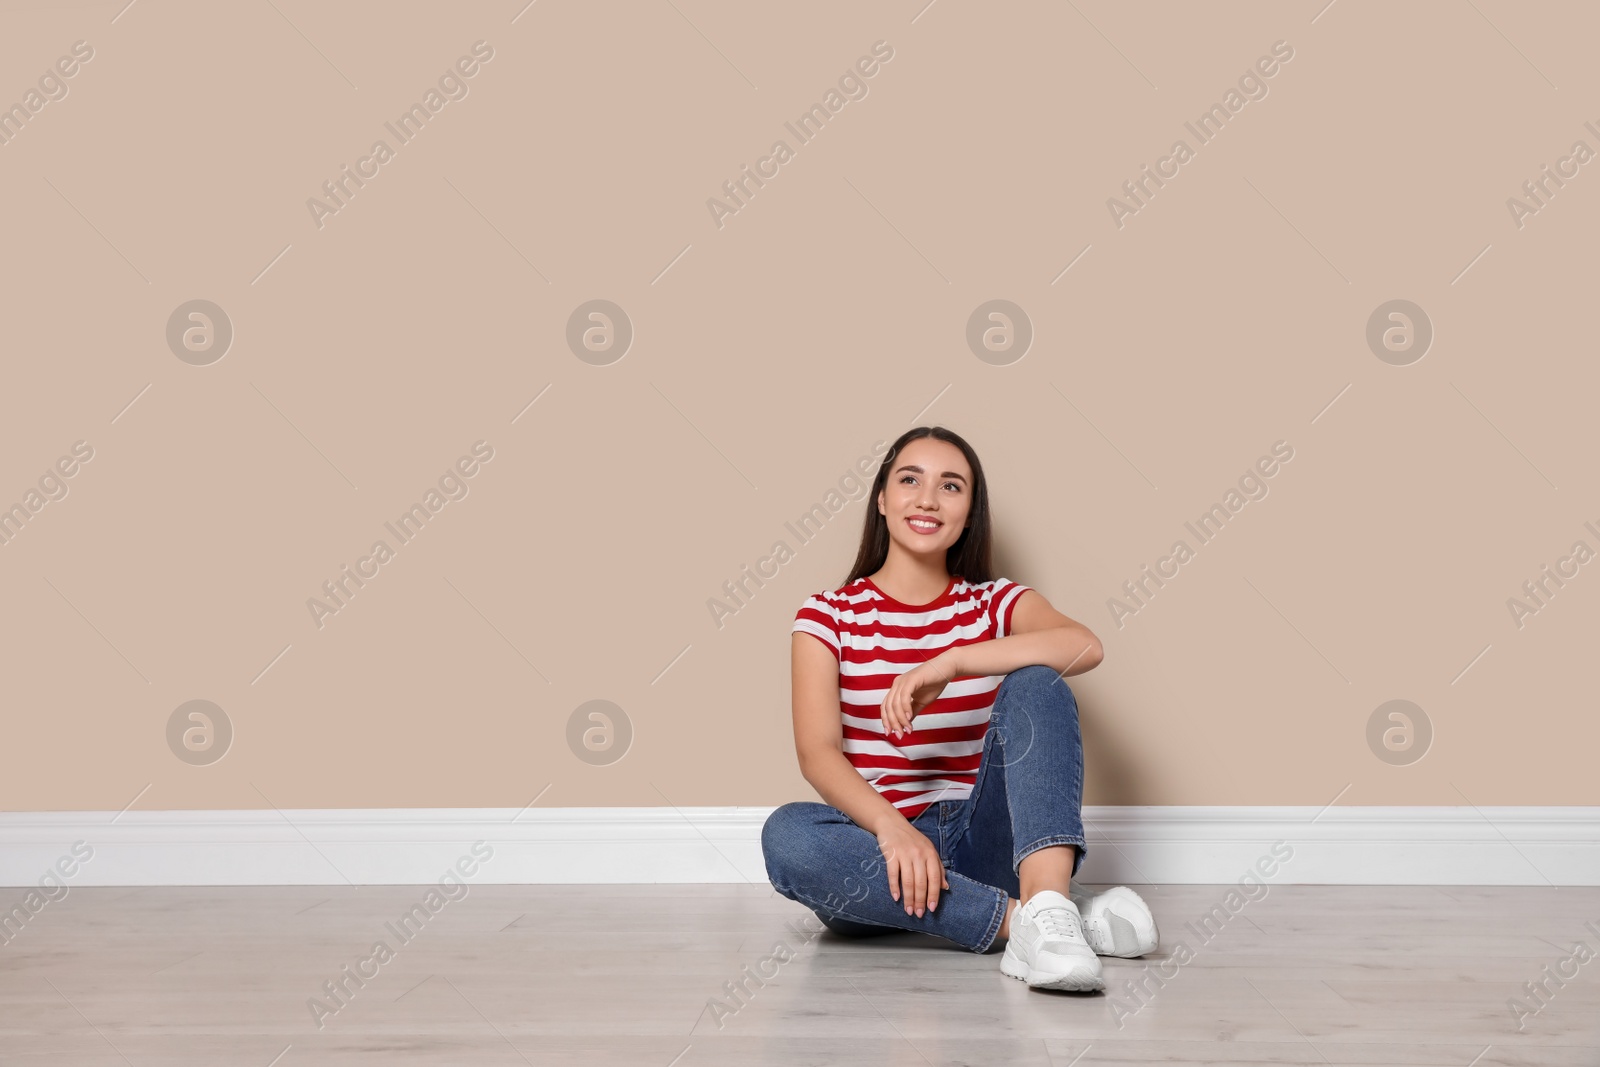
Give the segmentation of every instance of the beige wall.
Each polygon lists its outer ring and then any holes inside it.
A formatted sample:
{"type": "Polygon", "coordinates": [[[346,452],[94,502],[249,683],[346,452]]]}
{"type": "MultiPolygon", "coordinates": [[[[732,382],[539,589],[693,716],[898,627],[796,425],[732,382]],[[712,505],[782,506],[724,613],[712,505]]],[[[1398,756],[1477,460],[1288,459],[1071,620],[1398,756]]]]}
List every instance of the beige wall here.
{"type": "Polygon", "coordinates": [[[1600,163],[1589,163],[1520,226],[1506,202],[1581,142],[1600,151],[1600,84],[1590,53],[1600,15],[1586,4],[1311,2],[1191,5],[638,3],[240,4],[7,4],[0,41],[0,104],[20,100],[80,40],[94,53],[0,150],[6,219],[0,504],[19,503],[78,441],[93,454],[0,550],[6,763],[0,808],[25,810],[395,806],[756,805],[815,797],[794,766],[788,707],[789,623],[806,595],[839,584],[855,550],[864,504],[851,498],[807,544],[786,530],[875,446],[922,421],[954,427],[977,447],[991,478],[1001,568],[1101,634],[1106,662],[1075,682],[1089,746],[1088,802],[1130,804],[1596,804],[1593,655],[1600,563],[1588,563],[1520,627],[1507,601],[1579,542],[1600,551],[1593,312],[1600,163]],[[620,305],[635,333],[623,358],[596,366],[568,347],[568,318],[594,298],[620,305]],[[1425,759],[1385,763],[1368,744],[1368,719],[1390,699],[1414,701],[1434,728],[1425,759]],[[624,759],[590,766],[569,747],[569,720],[588,700],[614,701],[632,725],[624,759]],[[1434,326],[1431,347],[1382,361],[1367,342],[1368,318],[1397,298],[1417,303],[1434,326]],[[1034,331],[1030,348],[980,360],[965,338],[973,311],[994,298],[1019,305],[1034,331]],[[894,53],[809,144],[785,129],[880,40],[894,53]],[[1294,452],[1210,544],[1185,530],[1281,440],[1294,452]],[[479,443],[493,452],[409,544],[385,529],[479,443]],[[492,51],[408,144],[385,129],[480,40],[492,51]],[[179,358],[165,336],[173,313],[203,298],[232,322],[231,346],[179,358]],[[1284,61],[1208,144],[1186,129],[1281,40],[1284,61]],[[706,203],[781,138],[794,156],[720,228],[706,203]],[[382,538],[394,557],[319,627],[306,603],[382,538]],[[213,701],[234,731],[184,762],[168,723],[188,700],[213,701]],[[1195,553],[1137,614],[1117,620],[1107,602],[1184,538],[1195,553]],[[306,202],[383,138],[394,153],[341,209],[315,220],[306,202]],[[1114,222],[1107,201],[1183,139],[1194,153],[1142,208],[1114,222]],[[782,539],[794,554],[720,627],[708,604],[782,539]]]}

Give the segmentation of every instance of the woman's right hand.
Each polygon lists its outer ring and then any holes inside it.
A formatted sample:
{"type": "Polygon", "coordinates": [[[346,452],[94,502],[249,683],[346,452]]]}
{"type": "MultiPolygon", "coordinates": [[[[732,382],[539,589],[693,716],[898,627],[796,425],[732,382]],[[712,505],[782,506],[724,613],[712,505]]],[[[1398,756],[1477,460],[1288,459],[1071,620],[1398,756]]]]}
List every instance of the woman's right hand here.
{"type": "Polygon", "coordinates": [[[948,890],[949,886],[938,850],[931,840],[907,820],[877,834],[878,845],[884,857],[889,888],[894,899],[904,902],[908,914],[915,913],[920,919],[924,914],[924,905],[929,912],[935,908],[941,888],[948,890]]]}

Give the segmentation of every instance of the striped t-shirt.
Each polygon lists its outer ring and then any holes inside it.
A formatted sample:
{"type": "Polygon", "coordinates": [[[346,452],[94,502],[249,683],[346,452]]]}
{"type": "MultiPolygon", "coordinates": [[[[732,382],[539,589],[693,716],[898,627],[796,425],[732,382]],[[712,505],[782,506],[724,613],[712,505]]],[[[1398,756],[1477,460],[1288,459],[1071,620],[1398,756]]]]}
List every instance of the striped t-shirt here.
{"type": "Polygon", "coordinates": [[[864,576],[839,589],[810,596],[797,613],[792,631],[810,634],[828,646],[838,657],[843,750],[851,765],[908,819],[914,819],[935,801],[969,798],[976,778],[995,694],[1005,676],[959,676],[946,685],[939,697],[914,717],[913,728],[899,739],[885,733],[880,707],[895,677],[949,648],[1008,636],[1016,601],[1029,587],[1000,577],[977,585],[953,575],[944,593],[927,604],[908,605],[895,601],[864,576]]]}

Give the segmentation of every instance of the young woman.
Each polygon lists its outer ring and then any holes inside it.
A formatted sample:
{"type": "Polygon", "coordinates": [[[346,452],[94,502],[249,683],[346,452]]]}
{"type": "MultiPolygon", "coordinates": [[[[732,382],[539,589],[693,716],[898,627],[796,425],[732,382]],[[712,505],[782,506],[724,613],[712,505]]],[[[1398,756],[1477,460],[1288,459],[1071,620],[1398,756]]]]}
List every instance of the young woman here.
{"type": "Polygon", "coordinates": [[[1122,886],[1092,897],[1072,892],[1070,883],[1086,852],[1081,816],[1083,757],[1076,700],[1064,677],[1089,670],[1102,660],[1101,643],[1087,627],[1056,611],[1039,592],[991,573],[988,490],[977,455],[961,436],[938,426],[911,429],[894,442],[875,475],[859,552],[844,586],[809,597],[796,615],[792,638],[793,725],[800,770],[826,803],[791,802],[776,809],[763,827],[762,843],[768,876],[779,893],[811,908],[828,928],[851,937],[909,929],[938,935],[979,954],[1005,939],[1001,971],[1038,989],[1103,990],[1099,955],[1137,956],[1154,949],[1159,934],[1149,910],[1135,892],[1122,886]]]}

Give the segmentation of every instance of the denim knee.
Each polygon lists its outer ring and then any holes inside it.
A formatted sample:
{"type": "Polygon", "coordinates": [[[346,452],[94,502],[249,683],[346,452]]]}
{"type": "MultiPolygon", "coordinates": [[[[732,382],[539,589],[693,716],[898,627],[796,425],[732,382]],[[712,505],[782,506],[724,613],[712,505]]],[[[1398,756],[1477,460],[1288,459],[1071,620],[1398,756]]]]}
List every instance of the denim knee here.
{"type": "Polygon", "coordinates": [[[1047,684],[1051,684],[1059,677],[1059,673],[1046,664],[1029,664],[1017,668],[1007,674],[1005,680],[1017,679],[1030,681],[1036,678],[1047,684]]]}
{"type": "Polygon", "coordinates": [[[1076,696],[1062,674],[1050,666],[1041,664],[1031,664],[1016,669],[1006,675],[996,693],[997,705],[1002,695],[1020,690],[1027,694],[1029,700],[1060,701],[1070,706],[1075,714],[1077,707],[1076,696]]]}
{"type": "Polygon", "coordinates": [[[797,801],[783,804],[774,810],[764,822],[761,833],[761,844],[765,865],[769,880],[780,893],[787,896],[792,886],[790,877],[795,869],[804,867],[804,858],[799,855],[809,838],[808,831],[828,809],[828,805],[807,801],[797,801]]]}

